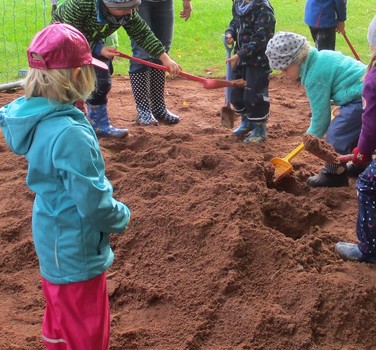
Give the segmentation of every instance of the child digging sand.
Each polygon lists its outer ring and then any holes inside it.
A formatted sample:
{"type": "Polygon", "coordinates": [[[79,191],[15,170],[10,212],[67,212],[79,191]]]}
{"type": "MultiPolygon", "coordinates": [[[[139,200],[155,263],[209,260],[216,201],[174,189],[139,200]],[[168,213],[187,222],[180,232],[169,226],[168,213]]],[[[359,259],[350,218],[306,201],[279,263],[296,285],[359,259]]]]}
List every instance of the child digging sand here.
{"type": "MultiPolygon", "coordinates": [[[[310,45],[305,37],[291,32],[278,32],[268,43],[266,52],[271,68],[281,70],[290,80],[299,81],[305,88],[312,112],[311,123],[306,133],[322,138],[326,133],[326,141],[332,145],[336,152],[343,155],[351,152],[358,142],[361,126],[362,105],[361,96],[363,84],[363,79],[366,69],[364,64],[339,52],[326,50],[320,51],[310,45]],[[331,100],[335,105],[340,107],[338,115],[331,122],[331,100]]],[[[346,163],[338,164],[326,163],[324,167],[319,174],[308,178],[307,183],[313,187],[339,187],[348,185],[346,163]]]]}

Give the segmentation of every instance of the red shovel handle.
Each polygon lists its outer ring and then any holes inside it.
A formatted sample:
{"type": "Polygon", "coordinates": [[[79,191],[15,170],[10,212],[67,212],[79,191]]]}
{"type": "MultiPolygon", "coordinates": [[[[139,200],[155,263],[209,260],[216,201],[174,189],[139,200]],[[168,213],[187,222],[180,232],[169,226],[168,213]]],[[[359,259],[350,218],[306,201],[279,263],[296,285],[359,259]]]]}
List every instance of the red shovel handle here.
{"type": "Polygon", "coordinates": [[[343,36],[353,54],[355,58],[359,61],[361,61],[360,57],[359,56],[355,50],[353,46],[349,40],[345,32],[344,31],[343,36]]]}
{"type": "MultiPolygon", "coordinates": [[[[202,83],[204,88],[209,89],[223,88],[224,87],[240,86],[244,87],[244,81],[230,81],[218,79],[208,79],[190,74],[182,71],[180,71],[178,75],[184,78],[192,80],[198,82],[202,83]]],[[[169,72],[169,68],[162,65],[131,56],[115,50],[111,51],[119,56],[154,68],[163,70],[169,72]]]]}
{"type": "MultiPolygon", "coordinates": [[[[169,68],[162,65],[158,64],[138,58],[128,55],[118,51],[114,51],[118,56],[129,59],[144,65],[163,70],[169,72],[169,68]]],[[[179,71],[179,76],[192,80],[203,83],[207,83],[207,79],[200,77],[181,71],[180,73],[179,71]]]]}

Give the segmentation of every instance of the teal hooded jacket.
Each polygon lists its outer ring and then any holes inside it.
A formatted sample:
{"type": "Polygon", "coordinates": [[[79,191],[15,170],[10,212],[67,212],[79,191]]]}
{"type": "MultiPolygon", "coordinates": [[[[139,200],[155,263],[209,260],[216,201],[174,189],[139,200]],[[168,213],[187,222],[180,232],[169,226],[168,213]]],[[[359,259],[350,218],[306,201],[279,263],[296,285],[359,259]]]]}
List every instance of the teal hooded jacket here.
{"type": "Polygon", "coordinates": [[[326,132],[331,122],[331,101],[337,106],[342,106],[353,101],[360,101],[363,87],[363,79],[366,72],[366,65],[358,61],[351,57],[343,55],[340,51],[323,50],[319,51],[315,48],[311,48],[310,52],[300,68],[301,83],[305,88],[312,112],[311,123],[306,133],[322,138],[326,132]]]}
{"type": "Polygon", "coordinates": [[[96,135],[83,113],[73,106],[41,97],[33,97],[27,100],[23,96],[0,109],[0,124],[7,144],[14,153],[25,156],[28,162],[27,185],[35,194],[32,218],[33,240],[39,261],[41,275],[55,285],[88,280],[104,272],[113,263],[114,255],[109,243],[109,233],[123,233],[127,226],[130,218],[130,212],[126,205],[114,199],[112,186],[105,175],[105,166],[96,135]]]}

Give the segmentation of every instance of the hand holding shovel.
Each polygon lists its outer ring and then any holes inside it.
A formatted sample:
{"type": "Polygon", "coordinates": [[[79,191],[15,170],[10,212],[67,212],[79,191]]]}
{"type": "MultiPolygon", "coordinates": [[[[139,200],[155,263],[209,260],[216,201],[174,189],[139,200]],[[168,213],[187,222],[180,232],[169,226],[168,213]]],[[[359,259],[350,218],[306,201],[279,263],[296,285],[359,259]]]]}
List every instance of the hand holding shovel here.
{"type": "MultiPolygon", "coordinates": [[[[181,77],[198,82],[202,83],[204,88],[209,89],[240,86],[241,87],[245,87],[245,81],[241,79],[238,80],[228,81],[221,79],[208,79],[190,74],[183,71],[180,71],[178,75],[181,77]]],[[[158,64],[128,55],[118,51],[114,50],[112,52],[116,54],[116,56],[122,57],[143,64],[147,66],[166,71],[168,72],[169,70],[168,68],[162,65],[158,64]]]]}

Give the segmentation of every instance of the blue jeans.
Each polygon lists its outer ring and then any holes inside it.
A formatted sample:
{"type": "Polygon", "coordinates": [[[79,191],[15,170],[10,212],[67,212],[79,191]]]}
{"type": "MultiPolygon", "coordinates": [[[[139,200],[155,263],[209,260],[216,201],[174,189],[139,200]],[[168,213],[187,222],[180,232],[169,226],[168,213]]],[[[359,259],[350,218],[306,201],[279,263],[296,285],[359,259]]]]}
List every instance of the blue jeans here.
{"type": "MultiPolygon", "coordinates": [[[[173,0],[158,1],[153,1],[143,0],[139,7],[138,13],[141,17],[149,26],[156,36],[163,44],[167,53],[169,52],[172,43],[174,20],[174,11],[173,0]]],[[[131,45],[134,58],[135,57],[157,63],[161,62],[157,59],[153,58],[143,49],[136,44],[134,40],[131,40],[131,45]]],[[[147,67],[131,60],[130,65],[129,73],[139,73],[145,71],[147,67]]]]}
{"type": "Polygon", "coordinates": [[[336,116],[331,123],[327,131],[326,141],[330,143],[339,154],[347,154],[352,152],[353,148],[357,146],[358,139],[360,134],[362,122],[362,115],[363,109],[361,99],[356,101],[352,101],[340,107],[340,114],[336,116]]]}

